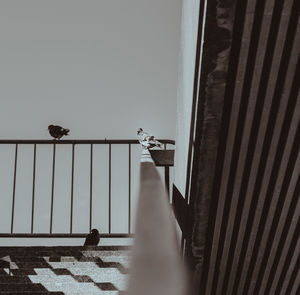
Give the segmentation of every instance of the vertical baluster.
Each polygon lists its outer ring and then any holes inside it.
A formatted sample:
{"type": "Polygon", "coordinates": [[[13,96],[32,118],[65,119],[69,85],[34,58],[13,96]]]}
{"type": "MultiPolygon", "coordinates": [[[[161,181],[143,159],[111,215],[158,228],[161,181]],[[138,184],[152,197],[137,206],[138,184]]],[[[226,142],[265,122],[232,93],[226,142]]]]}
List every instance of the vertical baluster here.
{"type": "Polygon", "coordinates": [[[70,213],[70,234],[72,234],[73,216],[73,205],[74,187],[74,163],[75,149],[75,145],[73,142],[72,147],[72,160],[71,180],[71,196],[70,213]]]}
{"type": "Polygon", "coordinates": [[[53,155],[52,172],[52,182],[51,199],[51,205],[50,222],[50,234],[52,234],[53,217],[53,213],[54,197],[54,193],[55,175],[55,165],[56,149],[56,145],[54,142],[53,147],[53,155]]]}
{"type": "Polygon", "coordinates": [[[184,254],[185,244],[185,240],[182,232],[181,237],[181,245],[180,250],[181,248],[181,253],[184,254]]]}
{"type": "MultiPolygon", "coordinates": [[[[169,184],[170,177],[169,168],[170,167],[166,166],[164,167],[165,173],[165,183],[166,191],[168,195],[169,200],[170,199],[169,188],[170,185],[169,184]]],[[[166,150],[167,146],[166,142],[164,145],[164,150],[166,150]]]]}
{"type": "Polygon", "coordinates": [[[15,200],[16,183],[16,179],[17,165],[18,148],[18,144],[16,144],[15,149],[15,155],[14,172],[13,189],[13,193],[12,206],[11,223],[11,234],[13,233],[14,219],[15,200]]]}
{"type": "Polygon", "coordinates": [[[92,185],[93,187],[93,144],[91,144],[90,149],[90,213],[89,228],[90,232],[92,228],[92,210],[93,202],[92,198],[93,192],[92,185]]]}
{"type": "Polygon", "coordinates": [[[111,233],[111,144],[109,144],[109,233],[111,233]]]}
{"type": "Polygon", "coordinates": [[[34,213],[35,197],[35,183],[36,167],[36,144],[34,144],[34,148],[33,163],[33,176],[32,193],[32,206],[31,223],[31,234],[33,234],[34,218],[34,213]]]}
{"type": "Polygon", "coordinates": [[[128,147],[128,168],[129,166],[128,175],[128,232],[130,235],[131,229],[131,144],[129,144],[128,147]]]}

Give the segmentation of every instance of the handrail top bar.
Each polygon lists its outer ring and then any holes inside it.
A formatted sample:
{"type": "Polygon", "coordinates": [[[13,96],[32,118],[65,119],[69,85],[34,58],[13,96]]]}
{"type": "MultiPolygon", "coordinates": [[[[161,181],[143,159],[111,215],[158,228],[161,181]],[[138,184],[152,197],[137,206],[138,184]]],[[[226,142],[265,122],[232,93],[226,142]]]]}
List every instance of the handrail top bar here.
{"type": "MultiPolygon", "coordinates": [[[[139,142],[138,140],[134,139],[87,139],[81,140],[83,139],[67,140],[53,140],[25,139],[0,139],[0,144],[138,144],[139,142]]],[[[170,139],[158,139],[161,143],[168,144],[175,144],[175,141],[170,139]]]]}
{"type": "MultiPolygon", "coordinates": [[[[0,238],[85,238],[87,234],[88,233],[71,233],[73,234],[67,233],[32,233],[34,234],[28,233],[0,233],[0,238]]],[[[129,238],[134,237],[134,234],[122,233],[100,233],[100,238],[129,238]]]]}

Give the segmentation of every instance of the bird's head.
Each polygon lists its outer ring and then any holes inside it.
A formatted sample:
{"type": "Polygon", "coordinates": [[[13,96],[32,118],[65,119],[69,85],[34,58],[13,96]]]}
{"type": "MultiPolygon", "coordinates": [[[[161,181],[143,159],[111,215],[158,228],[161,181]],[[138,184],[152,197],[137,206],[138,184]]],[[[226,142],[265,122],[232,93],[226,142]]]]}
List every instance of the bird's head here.
{"type": "Polygon", "coordinates": [[[141,128],[140,127],[137,131],[138,136],[141,132],[143,132],[143,129],[141,128]]]}
{"type": "Polygon", "coordinates": [[[54,125],[49,125],[48,128],[49,131],[52,127],[53,128],[54,125]]]}
{"type": "Polygon", "coordinates": [[[93,229],[92,228],[91,233],[96,236],[99,235],[99,231],[97,229],[93,229]]]}

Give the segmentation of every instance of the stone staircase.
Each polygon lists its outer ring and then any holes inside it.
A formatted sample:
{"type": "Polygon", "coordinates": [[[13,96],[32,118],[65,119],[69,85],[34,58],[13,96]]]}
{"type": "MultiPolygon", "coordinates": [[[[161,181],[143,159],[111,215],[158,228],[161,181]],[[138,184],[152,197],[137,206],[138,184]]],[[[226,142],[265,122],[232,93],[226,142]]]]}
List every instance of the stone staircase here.
{"type": "Polygon", "coordinates": [[[123,294],[126,288],[129,264],[129,257],[130,247],[124,246],[104,246],[74,247],[59,246],[55,247],[0,247],[0,257],[7,257],[12,262],[6,263],[0,263],[0,294],[39,294],[43,295],[48,294],[63,294],[112,295],[123,294]]]}

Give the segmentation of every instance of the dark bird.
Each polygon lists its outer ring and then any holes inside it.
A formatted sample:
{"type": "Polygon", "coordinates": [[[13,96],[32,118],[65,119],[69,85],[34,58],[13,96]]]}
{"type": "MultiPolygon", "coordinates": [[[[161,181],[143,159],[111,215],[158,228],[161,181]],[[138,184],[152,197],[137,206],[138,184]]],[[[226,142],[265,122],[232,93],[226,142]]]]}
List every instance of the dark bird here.
{"type": "Polygon", "coordinates": [[[67,135],[71,131],[68,129],[66,129],[60,126],[56,125],[49,125],[48,128],[48,130],[51,136],[55,139],[60,139],[62,136],[67,135]]]}
{"type": "Polygon", "coordinates": [[[86,239],[84,245],[87,246],[94,246],[98,245],[98,244],[100,240],[100,235],[98,230],[96,229],[92,229],[90,233],[86,236],[86,239]]]}

